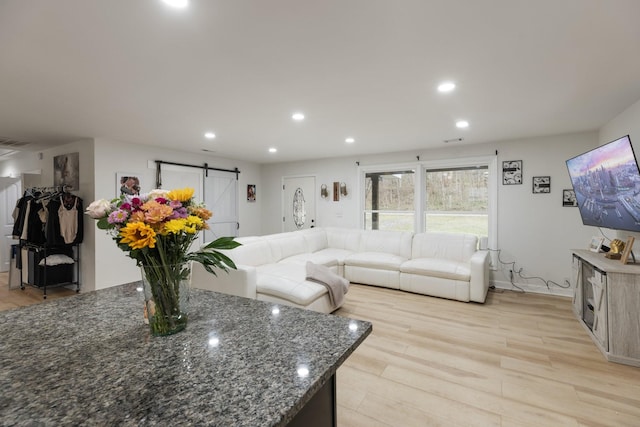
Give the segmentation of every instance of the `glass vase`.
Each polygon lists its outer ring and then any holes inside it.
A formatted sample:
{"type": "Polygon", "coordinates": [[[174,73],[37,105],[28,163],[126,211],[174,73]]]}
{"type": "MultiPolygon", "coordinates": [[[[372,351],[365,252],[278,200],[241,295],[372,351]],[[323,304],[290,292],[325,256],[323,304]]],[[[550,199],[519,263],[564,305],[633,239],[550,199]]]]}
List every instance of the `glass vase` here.
{"type": "Polygon", "coordinates": [[[145,301],[145,307],[151,334],[155,336],[164,336],[174,334],[185,329],[187,325],[188,318],[191,278],[191,261],[179,264],[146,264],[141,267],[142,279],[145,301]]]}

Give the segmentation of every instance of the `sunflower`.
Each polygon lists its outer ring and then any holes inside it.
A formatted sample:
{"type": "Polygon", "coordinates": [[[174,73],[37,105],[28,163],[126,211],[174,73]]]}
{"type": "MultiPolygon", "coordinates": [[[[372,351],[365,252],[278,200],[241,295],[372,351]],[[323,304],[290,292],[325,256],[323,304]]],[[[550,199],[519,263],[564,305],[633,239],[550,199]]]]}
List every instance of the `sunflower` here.
{"type": "Polygon", "coordinates": [[[120,236],[123,238],[118,242],[122,244],[128,244],[133,249],[141,249],[146,247],[151,248],[155,248],[156,238],[156,233],[150,226],[142,222],[130,222],[120,229],[120,236]]]}
{"type": "Polygon", "coordinates": [[[187,187],[182,189],[175,189],[170,191],[167,195],[168,199],[172,200],[176,200],[182,202],[187,202],[191,200],[194,194],[194,189],[187,187]]]}

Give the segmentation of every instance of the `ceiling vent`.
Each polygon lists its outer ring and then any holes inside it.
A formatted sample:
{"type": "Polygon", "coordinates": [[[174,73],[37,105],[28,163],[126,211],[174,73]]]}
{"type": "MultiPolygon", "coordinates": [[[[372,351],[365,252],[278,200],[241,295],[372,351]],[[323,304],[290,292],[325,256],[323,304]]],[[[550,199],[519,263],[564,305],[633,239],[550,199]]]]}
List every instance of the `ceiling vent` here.
{"type": "Polygon", "coordinates": [[[28,142],[15,140],[15,139],[0,136],[0,148],[12,148],[12,149],[25,147],[31,143],[28,142]]]}
{"type": "Polygon", "coordinates": [[[463,141],[463,138],[461,137],[459,138],[457,138],[447,139],[442,142],[446,143],[459,142],[463,141]]]}

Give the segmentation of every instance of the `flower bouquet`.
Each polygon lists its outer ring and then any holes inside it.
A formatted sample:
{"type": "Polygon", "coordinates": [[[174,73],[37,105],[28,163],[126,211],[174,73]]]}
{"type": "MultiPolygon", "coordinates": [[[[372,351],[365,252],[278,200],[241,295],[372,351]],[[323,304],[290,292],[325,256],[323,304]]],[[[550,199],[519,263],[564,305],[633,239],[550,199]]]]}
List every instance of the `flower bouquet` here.
{"type": "Polygon", "coordinates": [[[236,248],[240,244],[231,237],[222,237],[191,253],[190,248],[201,230],[209,228],[206,221],[213,215],[204,205],[193,200],[194,188],[170,190],[154,190],[145,195],[123,195],[110,201],[103,199],[92,202],[87,208],[86,213],[97,221],[98,228],[108,231],[118,246],[141,267],[145,291],[146,309],[152,334],[157,335],[168,335],[185,329],[188,317],[187,307],[189,295],[190,267],[192,261],[200,263],[209,272],[215,275],[217,270],[237,269],[232,260],[217,250],[236,248]]]}

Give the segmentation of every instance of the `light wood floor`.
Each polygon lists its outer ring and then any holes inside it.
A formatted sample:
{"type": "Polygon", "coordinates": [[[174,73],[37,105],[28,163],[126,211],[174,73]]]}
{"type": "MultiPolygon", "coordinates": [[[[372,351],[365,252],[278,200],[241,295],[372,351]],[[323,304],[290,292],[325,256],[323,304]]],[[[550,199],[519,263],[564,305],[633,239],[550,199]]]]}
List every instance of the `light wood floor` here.
{"type": "Polygon", "coordinates": [[[509,292],[489,293],[485,305],[444,300],[375,287],[352,285],[343,306],[336,314],[373,322],[373,332],[339,369],[337,375],[338,411],[339,426],[640,426],[640,369],[606,361],[572,313],[569,298],[509,292]]]}
{"type": "MultiPolygon", "coordinates": [[[[337,381],[339,427],[418,426],[640,426],[640,369],[606,361],[571,312],[570,300],[566,298],[509,292],[489,293],[486,304],[463,303],[368,286],[351,285],[344,306],[336,314],[373,322],[373,332],[338,370],[337,381]]],[[[0,310],[42,302],[42,291],[35,288],[7,290],[7,273],[0,273],[0,310]]],[[[75,291],[62,288],[50,288],[49,299],[73,295],[75,291]]]]}
{"type": "MultiPolygon", "coordinates": [[[[39,288],[31,286],[26,286],[24,290],[18,289],[8,289],[8,272],[0,273],[0,311],[23,306],[39,303],[46,301],[43,297],[43,290],[39,288]]],[[[47,300],[54,299],[76,294],[75,290],[73,290],[63,287],[47,287],[47,300]]]]}

